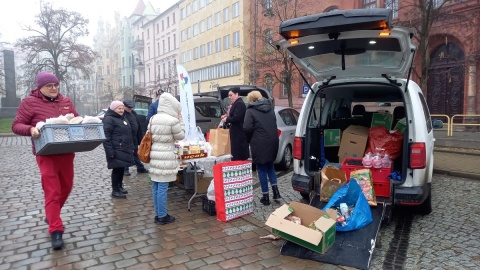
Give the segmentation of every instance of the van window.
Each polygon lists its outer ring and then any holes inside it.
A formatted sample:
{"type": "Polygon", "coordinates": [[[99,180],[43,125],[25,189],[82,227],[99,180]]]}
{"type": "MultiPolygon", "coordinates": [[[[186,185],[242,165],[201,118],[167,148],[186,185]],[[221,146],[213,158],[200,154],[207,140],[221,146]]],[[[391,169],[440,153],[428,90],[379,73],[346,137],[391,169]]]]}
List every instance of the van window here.
{"type": "Polygon", "coordinates": [[[428,107],[423,95],[424,94],[419,93],[419,97],[422,105],[422,108],[423,110],[426,123],[426,125],[428,133],[429,133],[432,131],[433,127],[432,128],[432,123],[428,107]]]}
{"type": "Polygon", "coordinates": [[[217,102],[204,102],[200,103],[195,103],[195,108],[197,112],[201,115],[205,117],[221,117],[221,108],[219,103],[217,102]]]}

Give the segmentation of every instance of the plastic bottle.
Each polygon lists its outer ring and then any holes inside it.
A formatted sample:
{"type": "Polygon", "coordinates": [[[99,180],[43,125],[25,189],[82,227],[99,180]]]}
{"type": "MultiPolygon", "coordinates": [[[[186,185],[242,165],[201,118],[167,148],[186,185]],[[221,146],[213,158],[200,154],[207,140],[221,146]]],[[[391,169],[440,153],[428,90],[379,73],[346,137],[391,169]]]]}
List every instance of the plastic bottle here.
{"type": "Polygon", "coordinates": [[[347,218],[348,216],[348,205],[345,203],[340,203],[340,208],[341,214],[347,218]]]}
{"type": "Polygon", "coordinates": [[[376,153],[372,160],[372,164],[374,168],[381,168],[382,166],[382,160],[379,153],[376,153]]]}
{"type": "Polygon", "coordinates": [[[385,168],[390,168],[392,162],[388,154],[385,154],[383,158],[382,159],[382,167],[385,168]]]}
{"type": "Polygon", "coordinates": [[[370,152],[369,152],[363,157],[362,162],[363,166],[367,168],[371,168],[372,166],[372,157],[370,152]]]}

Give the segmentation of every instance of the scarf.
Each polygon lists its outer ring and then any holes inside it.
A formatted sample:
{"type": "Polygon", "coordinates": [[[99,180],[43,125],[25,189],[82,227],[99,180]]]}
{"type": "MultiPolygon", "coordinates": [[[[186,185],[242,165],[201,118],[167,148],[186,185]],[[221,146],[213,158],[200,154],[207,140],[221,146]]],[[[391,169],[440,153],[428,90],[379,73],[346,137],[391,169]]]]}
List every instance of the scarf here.
{"type": "Polygon", "coordinates": [[[232,98],[227,110],[227,114],[225,115],[230,116],[230,110],[233,104],[239,97],[240,96],[236,96],[238,97],[232,98]]]}

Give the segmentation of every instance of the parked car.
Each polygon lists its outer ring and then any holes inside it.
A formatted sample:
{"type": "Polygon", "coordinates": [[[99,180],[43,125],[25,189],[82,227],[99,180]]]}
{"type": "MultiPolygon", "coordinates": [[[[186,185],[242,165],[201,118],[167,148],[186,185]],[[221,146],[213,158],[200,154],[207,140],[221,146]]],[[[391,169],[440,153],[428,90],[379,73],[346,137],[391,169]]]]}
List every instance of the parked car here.
{"type": "Polygon", "coordinates": [[[104,117],[105,114],[108,109],[102,109],[96,116],[103,121],[104,117]]]}
{"type": "MultiPolygon", "coordinates": [[[[293,151],[294,161],[293,188],[306,197],[313,188],[314,175],[323,165],[322,151],[320,145],[322,131],[326,129],[345,129],[350,125],[358,125],[370,127],[370,113],[367,105],[375,104],[379,107],[386,107],[393,112],[393,122],[405,117],[406,127],[403,136],[400,156],[393,161],[393,169],[400,172],[400,179],[392,182],[391,197],[394,205],[415,206],[422,213],[427,214],[432,211],[431,200],[431,187],[433,167],[433,150],[434,144],[433,129],[429,111],[422,89],[413,81],[409,79],[416,47],[412,40],[415,34],[412,30],[391,25],[392,14],[390,9],[359,9],[357,10],[342,10],[291,19],[280,23],[280,34],[284,37],[277,44],[305,70],[315,77],[316,81],[307,95],[301,110],[295,136],[293,151]]],[[[325,159],[332,163],[339,162],[338,147],[324,147],[325,159]]]]}
{"type": "Polygon", "coordinates": [[[275,158],[274,164],[280,169],[287,170],[291,169],[293,161],[293,157],[292,153],[293,145],[297,123],[299,116],[299,112],[294,109],[289,107],[275,106],[275,111],[279,140],[279,147],[276,159],[275,158]]]}

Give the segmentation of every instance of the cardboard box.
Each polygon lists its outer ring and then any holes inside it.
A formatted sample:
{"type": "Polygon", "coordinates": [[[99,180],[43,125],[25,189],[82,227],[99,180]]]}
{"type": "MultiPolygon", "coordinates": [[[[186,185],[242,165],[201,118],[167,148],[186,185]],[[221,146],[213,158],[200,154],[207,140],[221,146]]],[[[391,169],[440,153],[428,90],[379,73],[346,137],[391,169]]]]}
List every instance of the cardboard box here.
{"type": "Polygon", "coordinates": [[[383,126],[387,128],[387,130],[390,130],[392,125],[393,119],[393,115],[389,113],[373,113],[371,127],[383,126]]]}
{"type": "Polygon", "coordinates": [[[211,181],[213,180],[213,177],[202,177],[198,179],[197,188],[197,194],[200,194],[207,193],[207,191],[211,181]]]}
{"type": "Polygon", "coordinates": [[[344,130],[342,135],[341,142],[338,154],[339,160],[341,164],[346,157],[359,158],[363,158],[368,139],[369,128],[362,126],[351,125],[346,129],[344,130]]]}
{"type": "Polygon", "coordinates": [[[332,216],[334,212],[328,213],[317,208],[298,202],[291,202],[289,205],[285,204],[278,208],[272,213],[271,213],[266,222],[266,225],[272,228],[272,233],[304,247],[323,254],[332,246],[335,240],[336,232],[336,220],[332,216]],[[301,224],[297,224],[286,219],[284,219],[291,214],[301,218],[301,224]],[[308,228],[313,222],[316,228],[316,229],[308,228]]]}
{"type": "Polygon", "coordinates": [[[325,129],[324,132],[324,146],[327,147],[331,147],[340,146],[341,132],[341,130],[339,129],[325,129]]]}

